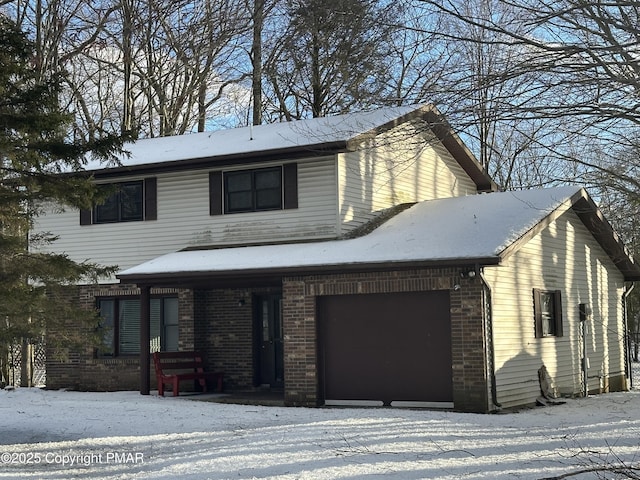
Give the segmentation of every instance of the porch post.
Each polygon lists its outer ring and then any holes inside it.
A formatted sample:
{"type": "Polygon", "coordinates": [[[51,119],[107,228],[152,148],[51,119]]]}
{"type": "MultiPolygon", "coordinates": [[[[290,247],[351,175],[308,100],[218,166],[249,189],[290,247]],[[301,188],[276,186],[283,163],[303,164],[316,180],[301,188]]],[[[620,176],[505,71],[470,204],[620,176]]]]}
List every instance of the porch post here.
{"type": "Polygon", "coordinates": [[[143,284],[140,288],[140,356],[139,360],[140,366],[140,394],[145,395],[150,395],[150,286],[143,284]]]}

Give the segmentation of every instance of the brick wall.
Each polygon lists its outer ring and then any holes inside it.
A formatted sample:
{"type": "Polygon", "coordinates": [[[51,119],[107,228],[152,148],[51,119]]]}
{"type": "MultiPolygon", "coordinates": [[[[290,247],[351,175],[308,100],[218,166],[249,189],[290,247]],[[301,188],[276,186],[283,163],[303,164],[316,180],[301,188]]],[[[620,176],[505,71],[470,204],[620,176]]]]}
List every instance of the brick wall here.
{"type": "Polygon", "coordinates": [[[194,291],[195,319],[195,342],[196,348],[206,352],[208,368],[217,371],[224,371],[224,382],[225,390],[252,390],[256,385],[255,371],[257,363],[254,333],[253,295],[280,292],[280,289],[259,288],[261,289],[232,289],[198,290],[194,291]]]}
{"type": "Polygon", "coordinates": [[[249,291],[240,289],[198,290],[194,291],[195,307],[195,344],[197,349],[206,352],[208,368],[217,371],[224,371],[224,381],[226,390],[245,389],[253,387],[253,353],[252,298],[249,291]]]}
{"type": "MultiPolygon", "coordinates": [[[[53,389],[66,388],[82,390],[109,391],[116,390],[139,390],[139,356],[108,358],[97,358],[93,346],[88,345],[81,351],[55,352],[48,350],[46,363],[47,377],[47,388],[53,389]]],[[[193,350],[194,336],[194,324],[193,293],[189,290],[164,288],[151,290],[151,295],[178,295],[180,323],[179,332],[179,345],[182,350],[193,350]]],[[[139,289],[129,285],[115,284],[111,285],[99,285],[70,287],[69,292],[83,308],[95,309],[97,297],[116,297],[139,296],[139,289]]],[[[155,389],[155,377],[152,365],[151,372],[151,386],[155,389]]],[[[83,328],[78,325],[70,325],[66,328],[83,328]]],[[[64,334],[64,332],[47,332],[51,334],[64,334]]]]}
{"type": "MultiPolygon", "coordinates": [[[[283,307],[285,381],[285,400],[288,405],[322,405],[317,364],[317,340],[316,297],[324,295],[334,295],[449,290],[453,364],[453,395],[455,408],[464,411],[485,412],[488,407],[488,391],[481,281],[477,278],[461,278],[459,268],[435,268],[398,271],[332,275],[297,276],[282,279],[283,307]]],[[[206,352],[209,369],[225,371],[225,390],[247,390],[255,387],[256,348],[254,339],[253,294],[272,293],[280,289],[232,289],[200,290],[152,289],[152,294],[179,294],[180,333],[179,344],[182,350],[198,349],[206,352]]],[[[139,389],[138,357],[96,359],[91,347],[82,352],[70,352],[63,360],[47,355],[47,387],[52,388],[71,388],[95,390],[139,389]]],[[[74,294],[80,303],[88,308],[95,308],[96,297],[139,295],[138,289],[124,284],[94,287],[78,287],[74,294]]],[[[151,371],[153,389],[156,382],[151,371]]]]}
{"type": "Polygon", "coordinates": [[[455,408],[459,410],[483,412],[487,411],[488,403],[485,345],[485,336],[483,320],[482,286],[479,279],[460,278],[460,268],[435,268],[414,270],[349,274],[287,277],[283,281],[283,297],[285,344],[285,402],[290,405],[317,405],[321,403],[317,363],[316,297],[326,295],[408,292],[436,290],[450,290],[451,329],[453,362],[453,395],[455,408]]]}

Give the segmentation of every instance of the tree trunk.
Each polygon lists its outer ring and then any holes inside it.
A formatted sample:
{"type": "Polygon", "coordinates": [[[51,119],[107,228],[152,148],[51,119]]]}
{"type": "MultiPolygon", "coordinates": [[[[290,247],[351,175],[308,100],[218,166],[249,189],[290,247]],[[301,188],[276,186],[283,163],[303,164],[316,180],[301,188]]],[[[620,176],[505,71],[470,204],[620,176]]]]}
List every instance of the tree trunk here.
{"type": "Polygon", "coordinates": [[[32,387],[32,346],[28,339],[22,339],[21,358],[21,374],[20,383],[21,387],[32,387]]]}
{"type": "Polygon", "coordinates": [[[133,61],[132,50],[133,16],[130,0],[123,0],[122,5],[123,24],[122,35],[123,65],[124,79],[123,77],[124,89],[123,95],[124,99],[123,110],[123,115],[121,127],[121,132],[124,133],[133,130],[133,108],[132,80],[132,65],[133,61]]]}
{"type": "Polygon", "coordinates": [[[252,95],[253,99],[252,112],[252,119],[253,125],[260,125],[262,122],[262,32],[264,20],[264,0],[255,0],[253,14],[253,38],[251,51],[252,69],[252,95]]]}

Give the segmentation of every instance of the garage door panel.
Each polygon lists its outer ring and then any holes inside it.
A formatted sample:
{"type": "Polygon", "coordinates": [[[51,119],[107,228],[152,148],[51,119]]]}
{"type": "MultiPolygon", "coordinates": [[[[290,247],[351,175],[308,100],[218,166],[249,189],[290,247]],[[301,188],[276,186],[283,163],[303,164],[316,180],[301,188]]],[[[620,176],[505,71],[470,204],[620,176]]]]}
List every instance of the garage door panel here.
{"type": "Polygon", "coordinates": [[[318,313],[324,390],[325,400],[381,400],[387,404],[393,401],[415,401],[448,402],[452,399],[451,342],[449,315],[449,296],[448,291],[353,295],[319,297],[318,302],[318,313]]]}

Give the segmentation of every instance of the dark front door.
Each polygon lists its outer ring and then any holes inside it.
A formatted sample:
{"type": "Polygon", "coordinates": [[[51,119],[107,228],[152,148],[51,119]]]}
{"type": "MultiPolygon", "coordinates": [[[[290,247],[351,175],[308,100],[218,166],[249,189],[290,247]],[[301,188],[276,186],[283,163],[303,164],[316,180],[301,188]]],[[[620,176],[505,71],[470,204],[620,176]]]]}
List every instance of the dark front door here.
{"type": "Polygon", "coordinates": [[[258,365],[257,370],[258,384],[273,387],[282,387],[284,383],[284,365],[282,319],[282,294],[270,294],[256,296],[256,324],[258,344],[258,365]]]}

